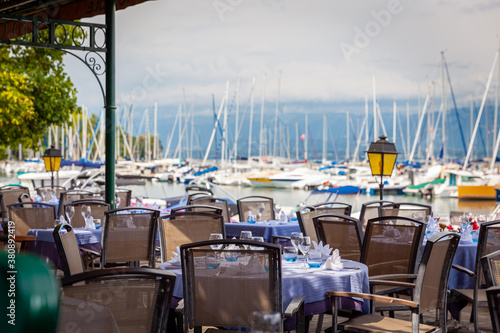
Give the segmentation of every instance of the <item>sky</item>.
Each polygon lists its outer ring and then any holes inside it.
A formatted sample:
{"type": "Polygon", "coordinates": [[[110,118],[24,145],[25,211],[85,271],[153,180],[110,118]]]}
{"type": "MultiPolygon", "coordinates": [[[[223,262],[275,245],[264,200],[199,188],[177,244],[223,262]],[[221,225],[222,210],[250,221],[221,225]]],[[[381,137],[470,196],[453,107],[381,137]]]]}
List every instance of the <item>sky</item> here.
{"type": "MultiPolygon", "coordinates": [[[[374,77],[378,99],[399,100],[423,99],[433,85],[437,95],[441,89],[440,53],[444,50],[455,92],[459,99],[467,99],[470,94],[482,90],[499,45],[500,23],[500,2],[486,0],[470,1],[392,0],[388,1],[276,0],[258,1],[240,0],[182,1],[160,0],[151,1],[116,12],[117,35],[117,104],[134,102],[136,107],[149,107],[157,101],[159,105],[178,105],[185,95],[188,100],[196,99],[196,104],[211,105],[211,94],[221,98],[229,81],[230,96],[234,94],[240,79],[240,101],[247,101],[255,77],[255,101],[260,102],[265,78],[265,98],[274,109],[279,87],[279,100],[281,107],[293,109],[293,104],[313,103],[339,105],[346,102],[356,102],[363,106],[365,97],[372,98],[374,77]]],[[[79,102],[98,109],[102,104],[95,80],[84,66],[76,60],[66,56],[66,67],[79,92],[79,102]]],[[[100,16],[85,21],[103,22],[104,18],[100,16]]]]}
{"type": "MultiPolygon", "coordinates": [[[[240,109],[248,104],[255,77],[254,108],[260,111],[263,96],[266,113],[271,119],[277,102],[282,115],[326,112],[364,114],[365,98],[372,104],[374,88],[383,113],[392,111],[392,100],[403,106],[409,101],[412,113],[422,106],[426,95],[434,95],[436,101],[441,99],[441,51],[445,54],[458,107],[468,107],[472,95],[478,106],[500,42],[500,2],[493,0],[420,0],[359,1],[317,0],[308,1],[290,0],[236,0],[182,1],[158,0],[145,3],[116,12],[116,81],[117,104],[121,107],[133,104],[135,110],[151,109],[158,102],[159,119],[173,119],[180,104],[195,105],[197,114],[212,114],[212,95],[217,109],[228,85],[228,95],[234,106],[239,81],[240,109]]],[[[78,60],[65,56],[66,68],[78,91],[78,101],[97,113],[102,107],[102,98],[94,77],[78,60]]],[[[104,16],[98,16],[84,21],[104,23],[104,16]]]]}

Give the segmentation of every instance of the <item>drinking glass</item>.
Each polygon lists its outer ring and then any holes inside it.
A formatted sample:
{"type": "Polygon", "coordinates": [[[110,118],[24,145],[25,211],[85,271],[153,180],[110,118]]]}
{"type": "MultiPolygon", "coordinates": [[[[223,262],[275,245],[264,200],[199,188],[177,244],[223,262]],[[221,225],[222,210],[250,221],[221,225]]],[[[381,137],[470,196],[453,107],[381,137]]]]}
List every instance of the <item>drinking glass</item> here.
{"type": "Polygon", "coordinates": [[[44,189],[40,189],[39,191],[42,201],[45,201],[46,194],[46,190],[44,189]]]}
{"type": "Polygon", "coordinates": [[[283,255],[284,259],[288,262],[293,262],[297,260],[297,248],[296,248],[292,246],[287,246],[283,248],[283,255]]]}
{"type": "Polygon", "coordinates": [[[251,322],[251,333],[277,333],[282,331],[282,320],[280,312],[272,312],[256,311],[252,313],[251,322]]]}
{"type": "MultiPolygon", "coordinates": [[[[209,237],[209,240],[221,240],[223,239],[223,235],[219,233],[211,233],[209,237]]],[[[222,249],[223,245],[224,244],[216,244],[214,245],[210,245],[210,247],[214,250],[218,250],[222,249]]]]}
{"type": "Polygon", "coordinates": [[[274,206],[275,218],[279,220],[279,218],[281,211],[282,207],[278,204],[276,203],[274,206]]]}
{"type": "Polygon", "coordinates": [[[309,251],[311,247],[311,241],[310,237],[306,236],[304,236],[302,241],[299,245],[299,249],[302,254],[303,254],[304,258],[304,268],[306,265],[306,256],[309,251]]]}
{"type": "Polygon", "coordinates": [[[115,209],[118,209],[121,203],[121,198],[118,196],[116,196],[115,199],[115,209]]]}
{"type": "Polygon", "coordinates": [[[96,229],[100,229],[101,227],[101,219],[94,219],[94,222],[96,229]]]}
{"type": "Polygon", "coordinates": [[[206,264],[207,268],[211,269],[215,269],[219,267],[220,265],[221,260],[220,253],[218,252],[210,252],[205,255],[206,264]]]}
{"type": "Polygon", "coordinates": [[[300,232],[292,232],[291,235],[291,242],[292,246],[296,249],[298,249],[299,244],[301,243],[303,238],[303,234],[300,232]]]}
{"type": "MultiPolygon", "coordinates": [[[[243,240],[252,240],[252,232],[250,231],[241,231],[240,234],[240,239],[243,240]]],[[[244,245],[245,250],[249,247],[246,245],[244,245]]]]}
{"type": "Polygon", "coordinates": [[[85,221],[87,221],[91,215],[91,206],[83,205],[82,205],[81,209],[81,213],[85,221]]]}
{"type": "Polygon", "coordinates": [[[424,214],[421,212],[415,212],[412,214],[412,218],[415,220],[422,222],[424,222],[424,214]]]}
{"type": "Polygon", "coordinates": [[[317,251],[310,251],[307,256],[307,262],[310,268],[317,268],[321,267],[322,263],[322,257],[321,252],[317,251]]]}
{"type": "Polygon", "coordinates": [[[262,221],[262,215],[265,209],[265,207],[264,203],[259,203],[257,206],[257,211],[259,215],[259,221],[262,221]]]}
{"type": "Polygon", "coordinates": [[[140,196],[136,198],[136,206],[141,207],[143,206],[143,197],[140,196]]]}
{"type": "MultiPolygon", "coordinates": [[[[253,236],[252,239],[253,241],[262,242],[262,243],[264,242],[264,238],[261,236],[253,236]]],[[[264,247],[255,246],[251,246],[249,247],[253,250],[264,250],[264,247]]]]}
{"type": "Polygon", "coordinates": [[[74,216],[75,212],[74,206],[67,206],[65,210],[66,216],[68,220],[68,223],[71,224],[71,220],[74,216]]]}

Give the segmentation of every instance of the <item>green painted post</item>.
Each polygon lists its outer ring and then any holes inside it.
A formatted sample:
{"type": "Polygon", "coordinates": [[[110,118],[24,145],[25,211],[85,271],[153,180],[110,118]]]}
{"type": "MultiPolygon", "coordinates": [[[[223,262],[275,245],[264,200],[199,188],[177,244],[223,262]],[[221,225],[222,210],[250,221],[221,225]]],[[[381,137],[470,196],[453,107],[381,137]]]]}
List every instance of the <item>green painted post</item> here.
{"type": "Polygon", "coordinates": [[[115,206],[115,111],[116,107],[115,102],[115,0],[106,0],[106,49],[107,47],[106,57],[106,134],[105,146],[106,150],[105,157],[106,161],[105,168],[105,201],[110,204],[113,210],[115,206]]]}

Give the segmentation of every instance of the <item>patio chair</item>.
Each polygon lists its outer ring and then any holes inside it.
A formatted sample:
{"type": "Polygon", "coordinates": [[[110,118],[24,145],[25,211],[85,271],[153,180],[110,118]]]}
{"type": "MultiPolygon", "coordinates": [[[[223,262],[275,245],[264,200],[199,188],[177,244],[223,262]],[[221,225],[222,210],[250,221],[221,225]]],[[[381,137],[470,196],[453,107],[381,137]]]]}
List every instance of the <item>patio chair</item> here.
{"type": "Polygon", "coordinates": [[[81,273],[85,271],[87,267],[91,269],[91,264],[95,258],[99,257],[100,253],[85,249],[80,249],[75,236],[74,231],[72,226],[66,223],[61,223],[54,228],[53,235],[56,246],[58,252],[65,277],[81,273]],[[67,232],[62,232],[63,229],[67,232]]]}
{"type": "Polygon", "coordinates": [[[115,196],[119,197],[120,199],[120,207],[116,207],[118,208],[123,207],[129,207],[131,203],[132,194],[132,190],[124,188],[116,188],[115,191],[115,196]]]}
{"type": "Polygon", "coordinates": [[[48,192],[49,191],[53,191],[56,197],[56,198],[60,198],[60,193],[66,191],[66,188],[63,186],[59,186],[53,185],[55,186],[42,186],[35,188],[36,193],[38,194],[43,200],[45,196],[45,201],[50,201],[51,198],[47,197],[46,196],[48,192]]]}
{"type": "Polygon", "coordinates": [[[176,278],[174,273],[148,268],[117,268],[112,269],[88,271],[62,279],[62,292],[60,306],[58,332],[65,332],[69,327],[72,331],[91,332],[146,332],[155,333],[166,332],[169,310],[176,278]]]}
{"type": "Polygon", "coordinates": [[[155,244],[157,232],[157,222],[160,211],[158,210],[141,207],[126,207],[105,212],[105,219],[101,241],[101,269],[109,266],[141,261],[147,261],[149,267],[155,268],[155,244]]]}
{"type": "Polygon", "coordinates": [[[363,203],[361,206],[359,218],[362,224],[363,230],[367,229],[366,228],[367,223],[369,219],[375,218],[380,216],[380,211],[379,209],[381,205],[394,203],[395,202],[384,200],[378,200],[376,201],[372,201],[363,203]]]}
{"type": "Polygon", "coordinates": [[[217,207],[205,206],[186,206],[182,212],[182,209],[171,211],[170,215],[160,221],[160,237],[161,257],[163,262],[168,261],[172,255],[180,245],[209,240],[210,233],[221,233],[224,239],[226,237],[224,223],[221,209],[217,207]]]}
{"type": "Polygon", "coordinates": [[[218,198],[206,196],[206,197],[197,198],[191,201],[191,205],[205,205],[217,207],[222,209],[222,214],[224,222],[225,223],[229,223],[230,221],[228,205],[227,200],[225,199],[218,198]]]}
{"type": "Polygon", "coordinates": [[[395,203],[385,204],[380,207],[381,216],[399,216],[406,217],[418,220],[422,222],[426,221],[428,216],[432,215],[432,207],[429,205],[416,203],[396,202],[395,203]]]}
{"type": "Polygon", "coordinates": [[[246,221],[249,211],[251,211],[253,215],[257,215],[257,206],[260,204],[264,204],[264,210],[262,216],[262,220],[275,220],[274,203],[273,199],[269,197],[261,196],[247,196],[237,200],[238,211],[240,222],[246,221]]]}
{"type": "Polygon", "coordinates": [[[75,213],[71,221],[71,225],[76,228],[81,228],[85,227],[85,219],[82,214],[82,209],[83,205],[91,207],[91,216],[95,219],[99,219],[104,222],[105,216],[105,212],[109,210],[110,206],[109,204],[101,200],[84,199],[82,200],[77,200],[65,205],[63,210],[66,211],[66,207],[74,206],[75,213]]]}
{"type": "Polygon", "coordinates": [[[9,220],[14,222],[16,226],[16,234],[26,235],[29,229],[38,229],[53,228],[56,217],[56,206],[51,204],[43,203],[30,204],[20,203],[15,203],[8,206],[8,214],[9,220]]]}
{"type": "MultiPolygon", "coordinates": [[[[183,308],[177,311],[184,313],[184,327],[185,333],[194,328],[194,332],[201,332],[201,326],[230,327],[251,327],[250,314],[254,311],[273,311],[284,314],[284,318],[292,318],[296,313],[296,332],[305,332],[304,302],[305,296],[296,296],[283,313],[281,276],[282,272],[281,263],[280,247],[277,245],[252,241],[232,240],[220,240],[218,241],[207,241],[182,245],[181,249],[182,271],[184,298],[183,308]],[[234,264],[235,269],[231,269],[231,263],[215,269],[207,269],[204,258],[208,255],[228,253],[239,253],[240,257],[249,258],[246,267],[239,258],[234,264]],[[212,250],[209,245],[219,245],[223,247],[233,244],[240,249],[226,250],[212,250]],[[250,246],[246,251],[243,246],[250,246]],[[256,246],[261,249],[251,249],[256,246]]],[[[207,330],[211,332],[216,330],[207,330]]]]}
{"type": "MultiPolygon", "coordinates": [[[[413,292],[413,300],[371,294],[332,291],[325,294],[332,297],[332,326],[333,332],[337,332],[338,326],[344,331],[397,332],[410,332],[414,333],[436,331],[447,332],[447,306],[446,297],[448,281],[453,258],[460,238],[459,234],[448,232],[433,235],[427,242],[416,277],[415,283],[391,281],[383,279],[371,282],[402,288],[411,288],[413,292]],[[339,324],[337,319],[338,297],[356,297],[405,307],[411,311],[411,321],[376,315],[372,313],[353,318],[339,324]],[[421,324],[420,319],[421,315],[431,310],[435,310],[439,319],[436,326],[421,324]]],[[[404,274],[400,277],[415,277],[414,273],[408,275],[404,274]]],[[[389,279],[395,276],[385,277],[389,279]]]]}
{"type": "Polygon", "coordinates": [[[21,186],[15,185],[8,185],[0,187],[1,199],[1,209],[2,219],[3,225],[8,218],[7,207],[12,204],[19,202],[19,196],[25,193],[29,195],[30,193],[28,187],[21,186]]]}
{"type": "Polygon", "coordinates": [[[317,211],[317,215],[324,214],[338,214],[343,215],[350,216],[352,211],[352,205],[346,203],[338,202],[324,202],[312,205],[317,211]]]}
{"type": "Polygon", "coordinates": [[[492,326],[494,333],[500,332],[500,286],[494,286],[486,289],[486,294],[488,305],[492,326]]]}
{"type": "Polygon", "coordinates": [[[385,216],[371,219],[368,221],[364,237],[361,258],[361,262],[368,266],[369,270],[371,276],[390,274],[415,274],[420,254],[420,250],[424,235],[425,227],[424,223],[410,218],[395,216],[385,216]]]}
{"type": "Polygon", "coordinates": [[[500,286],[500,250],[498,250],[486,255],[481,258],[481,263],[483,271],[485,283],[487,288],[495,286],[500,286]]]}
{"type": "Polygon", "coordinates": [[[198,199],[203,198],[211,197],[212,195],[206,192],[202,192],[198,193],[193,193],[188,195],[186,203],[188,205],[192,205],[194,200],[198,199]]]}
{"type": "Polygon", "coordinates": [[[76,189],[71,189],[73,190],[69,190],[61,192],[59,198],[59,207],[58,216],[63,215],[64,217],[64,206],[76,200],[87,199],[89,199],[93,197],[93,193],[89,191],[87,191],[76,189]]]}
{"type": "MultiPolygon", "coordinates": [[[[472,308],[470,320],[474,326],[474,332],[478,332],[478,307],[487,306],[487,300],[484,288],[481,288],[484,283],[481,267],[481,258],[484,256],[494,252],[500,250],[500,220],[484,222],[480,224],[474,272],[458,265],[453,265],[453,268],[458,270],[474,278],[474,284],[472,289],[455,289],[451,290],[451,300],[465,301],[472,304],[472,308]]],[[[459,314],[457,319],[461,319],[459,314]]]]}
{"type": "Polygon", "coordinates": [[[329,214],[324,214],[312,218],[315,228],[317,231],[319,240],[335,249],[339,249],[339,253],[342,258],[355,261],[360,261],[363,238],[361,224],[359,220],[345,215],[329,214]]]}

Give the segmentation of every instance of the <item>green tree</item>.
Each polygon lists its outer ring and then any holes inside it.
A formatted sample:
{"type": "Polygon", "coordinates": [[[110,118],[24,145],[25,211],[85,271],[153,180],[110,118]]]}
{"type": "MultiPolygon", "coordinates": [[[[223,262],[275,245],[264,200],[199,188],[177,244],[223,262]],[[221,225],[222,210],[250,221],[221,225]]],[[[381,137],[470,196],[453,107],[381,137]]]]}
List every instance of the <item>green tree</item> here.
{"type": "MultiPolygon", "coordinates": [[[[68,121],[70,113],[81,111],[77,104],[76,91],[70,78],[64,71],[63,52],[52,49],[15,46],[0,46],[0,148],[21,144],[35,149],[50,125],[61,125],[68,121]]],[[[47,34],[46,30],[41,32],[47,34]]]]}

